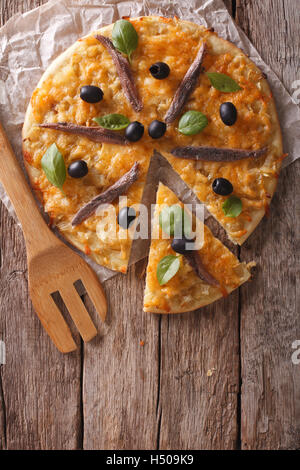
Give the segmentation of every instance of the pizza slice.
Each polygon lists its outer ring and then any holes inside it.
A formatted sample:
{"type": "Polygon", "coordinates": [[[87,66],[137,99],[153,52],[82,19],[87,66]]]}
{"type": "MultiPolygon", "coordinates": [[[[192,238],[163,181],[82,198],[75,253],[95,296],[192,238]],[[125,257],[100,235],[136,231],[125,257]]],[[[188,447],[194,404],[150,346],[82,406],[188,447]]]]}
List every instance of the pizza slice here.
{"type": "Polygon", "coordinates": [[[43,134],[38,138],[45,143],[35,150],[27,153],[26,166],[34,189],[45,210],[49,214],[51,222],[69,242],[89,256],[99,264],[113,270],[125,273],[127,270],[136,220],[143,194],[151,155],[138,145],[133,148],[125,147],[109,144],[96,144],[84,138],[76,136],[69,138],[65,134],[35,128],[28,133],[29,138],[35,133],[43,134]],[[84,177],[79,178],[71,177],[68,171],[62,190],[51,184],[42,168],[41,160],[47,151],[54,144],[64,160],[66,168],[70,170],[72,163],[84,162],[88,165],[89,171],[84,177]],[[133,175],[133,179],[127,185],[121,182],[128,176],[133,175]],[[96,209],[90,206],[100,197],[107,196],[96,204],[96,209]],[[119,184],[120,192],[114,191],[119,184]],[[113,200],[109,196],[109,192],[113,193],[113,200]]]}
{"type": "MultiPolygon", "coordinates": [[[[23,130],[23,151],[26,168],[33,187],[52,223],[67,240],[102,266],[125,273],[128,265],[134,229],[133,213],[137,213],[142,196],[153,149],[149,142],[129,142],[125,137],[125,129],[129,122],[135,122],[138,116],[124,94],[117,70],[107,50],[95,37],[96,33],[79,40],[55,60],[45,72],[33,94],[26,115],[23,130]],[[135,171],[134,178],[128,182],[127,175],[135,171]],[[119,205],[119,196],[123,197],[119,205]],[[120,191],[115,191],[118,184],[120,191]]],[[[101,30],[97,34],[111,34],[112,26],[101,30]]]]}
{"type": "Polygon", "coordinates": [[[214,217],[224,228],[230,240],[235,244],[242,245],[251,234],[264,216],[269,213],[269,206],[276,188],[282,160],[282,154],[274,161],[268,160],[261,162],[256,162],[251,159],[237,162],[223,163],[207,161],[196,161],[174,157],[170,152],[161,151],[160,153],[165,157],[171,166],[193,191],[214,217]]]}
{"type": "MultiPolygon", "coordinates": [[[[187,255],[178,253],[178,244],[173,244],[175,239],[172,235],[172,231],[165,228],[163,211],[169,208],[180,207],[182,212],[183,205],[172,191],[160,182],[158,190],[152,228],[152,238],[147,269],[146,283],[144,299],[144,311],[156,313],[181,313],[197,309],[225,296],[245,282],[251,277],[250,269],[252,264],[240,263],[238,259],[218,240],[204,224],[197,219],[197,236],[202,230],[202,247],[192,252],[188,251],[187,255]],[[198,264],[193,263],[196,258],[198,264]],[[176,251],[171,247],[175,247],[176,251]]],[[[196,217],[189,215],[193,229],[196,227],[196,217]]],[[[176,214],[171,220],[176,220],[176,214]]]]}
{"type": "MultiPolygon", "coordinates": [[[[225,229],[231,241],[240,245],[246,240],[267,212],[276,187],[283,157],[282,137],[274,100],[265,75],[257,67],[241,50],[231,43],[220,38],[214,32],[204,34],[206,49],[202,61],[202,72],[198,77],[197,85],[186,99],[180,114],[168,125],[168,132],[159,150],[167,159],[173,168],[195,193],[201,202],[205,204],[209,211],[225,229]]],[[[181,103],[179,91],[182,81],[169,103],[181,103]]]]}

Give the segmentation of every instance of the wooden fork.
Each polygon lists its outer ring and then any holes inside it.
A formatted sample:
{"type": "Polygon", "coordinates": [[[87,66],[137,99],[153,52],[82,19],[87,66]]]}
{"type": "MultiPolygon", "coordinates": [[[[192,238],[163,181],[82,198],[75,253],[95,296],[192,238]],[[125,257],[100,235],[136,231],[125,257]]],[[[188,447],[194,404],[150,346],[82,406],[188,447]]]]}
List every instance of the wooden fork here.
{"type": "Polygon", "coordinates": [[[31,191],[28,186],[21,168],[17,161],[13,151],[0,123],[0,180],[13,204],[15,211],[22,226],[26,243],[27,253],[29,288],[31,299],[35,310],[40,320],[53,342],[61,352],[65,353],[75,350],[76,346],[68,326],[51,295],[55,292],[59,292],[71,316],[84,341],[89,341],[96,335],[97,331],[83,303],[74,286],[75,281],[81,280],[84,285],[102,320],[104,321],[107,309],[106,298],[96,275],[86,262],[58,239],[47,226],[41,215],[31,191]]]}

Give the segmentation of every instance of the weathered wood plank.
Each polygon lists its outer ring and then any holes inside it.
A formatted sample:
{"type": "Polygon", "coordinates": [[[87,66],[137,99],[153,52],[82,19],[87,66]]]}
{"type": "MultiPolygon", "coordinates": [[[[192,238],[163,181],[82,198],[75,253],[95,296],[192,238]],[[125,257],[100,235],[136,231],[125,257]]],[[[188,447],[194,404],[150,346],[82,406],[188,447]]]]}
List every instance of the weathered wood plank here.
{"type": "Polygon", "coordinates": [[[155,449],[157,437],[157,419],[156,412],[158,389],[158,348],[159,340],[158,317],[142,312],[144,279],[140,279],[140,269],[144,262],[142,261],[130,269],[126,276],[120,275],[106,282],[105,287],[108,295],[109,309],[106,323],[102,325],[97,322],[101,331],[99,339],[85,345],[84,350],[83,411],[84,417],[84,449],[155,449]]]}
{"type": "MultiPolygon", "coordinates": [[[[242,288],[241,317],[242,389],[241,405],[242,409],[242,429],[241,441],[243,449],[255,449],[300,448],[300,367],[291,363],[292,342],[300,337],[299,306],[299,293],[296,288],[299,266],[297,256],[299,229],[299,161],[283,171],[279,179],[278,189],[271,206],[271,216],[263,221],[241,251],[242,258],[248,260],[254,256],[258,264],[258,272],[252,283],[242,288]]],[[[238,21],[266,61],[278,75],[291,92],[291,83],[299,77],[299,51],[300,47],[299,28],[299,2],[295,0],[264,0],[264,2],[238,2],[237,15],[238,21]]]]}
{"type": "Polygon", "coordinates": [[[47,2],[49,0],[17,0],[19,1],[11,0],[1,0],[0,5],[0,25],[3,25],[10,17],[19,12],[23,13],[29,10],[37,7],[47,2]]]}
{"type": "Polygon", "coordinates": [[[11,449],[68,449],[77,448],[81,443],[80,384],[80,348],[77,352],[64,356],[58,352],[43,329],[32,309],[28,295],[27,280],[27,270],[25,256],[25,248],[21,233],[6,211],[2,211],[1,225],[4,232],[2,236],[2,260],[0,285],[1,297],[0,314],[1,330],[6,343],[7,359],[6,365],[2,369],[2,385],[4,398],[6,421],[6,448],[11,449]]]}
{"type": "MultiPolygon", "coordinates": [[[[81,365],[80,349],[75,353],[65,356],[61,355],[55,348],[41,326],[32,309],[28,295],[25,248],[21,231],[16,225],[2,205],[1,212],[1,267],[0,290],[1,294],[0,313],[0,338],[5,340],[7,352],[7,364],[1,367],[0,400],[0,448],[15,449],[75,449],[81,447],[81,365]]],[[[1,1],[0,6],[1,24],[18,11],[24,11],[42,4],[45,1],[1,1]]]]}
{"type": "Polygon", "coordinates": [[[238,294],[234,294],[230,300],[220,301],[214,306],[192,314],[178,317],[162,318],[162,344],[161,415],[160,449],[236,449],[238,434],[237,407],[237,396],[239,388],[238,333],[238,294]]]}

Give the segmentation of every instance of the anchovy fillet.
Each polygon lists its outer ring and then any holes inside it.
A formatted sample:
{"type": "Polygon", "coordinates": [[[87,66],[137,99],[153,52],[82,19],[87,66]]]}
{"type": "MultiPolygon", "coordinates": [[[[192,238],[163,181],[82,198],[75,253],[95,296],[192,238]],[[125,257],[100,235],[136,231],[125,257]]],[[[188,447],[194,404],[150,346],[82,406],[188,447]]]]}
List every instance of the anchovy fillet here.
{"type": "Polygon", "coordinates": [[[248,158],[252,158],[256,159],[266,154],[268,147],[266,147],[256,150],[231,149],[227,148],[204,147],[192,146],[187,146],[185,147],[177,147],[171,150],[172,155],[179,158],[190,159],[198,161],[201,160],[205,161],[226,162],[235,161],[244,159],[248,158]]]}
{"type": "Polygon", "coordinates": [[[126,173],[115,183],[106,190],[91,200],[80,209],[75,216],[72,221],[72,226],[76,226],[80,224],[85,220],[91,216],[97,210],[100,205],[110,203],[114,201],[117,197],[125,193],[133,183],[137,180],[139,173],[139,166],[138,162],[135,162],[131,169],[126,173]]]}
{"type": "Polygon", "coordinates": [[[201,72],[202,68],[202,63],[204,55],[206,48],[206,43],[202,43],[195,59],[189,68],[176,91],[170,106],[164,118],[165,122],[169,124],[173,122],[181,111],[190,95],[194,90],[196,86],[198,78],[201,72]]]}
{"type": "Polygon", "coordinates": [[[199,278],[203,280],[205,282],[211,285],[216,287],[220,287],[220,285],[218,281],[206,270],[201,260],[200,254],[195,250],[193,251],[188,251],[184,253],[184,256],[199,278]]]}
{"type": "Polygon", "coordinates": [[[64,122],[58,123],[50,123],[40,124],[39,127],[43,128],[47,128],[68,133],[83,136],[93,141],[101,143],[108,143],[124,145],[128,143],[127,139],[122,135],[110,130],[100,127],[92,127],[82,126],[64,122]]]}
{"type": "Polygon", "coordinates": [[[137,112],[142,111],[143,105],[139,97],[131,70],[128,61],[123,57],[121,53],[117,51],[110,39],[106,37],[101,35],[94,36],[106,49],[111,56],[114,63],[116,67],[123,90],[125,95],[127,99],[130,103],[135,111],[137,112]]]}

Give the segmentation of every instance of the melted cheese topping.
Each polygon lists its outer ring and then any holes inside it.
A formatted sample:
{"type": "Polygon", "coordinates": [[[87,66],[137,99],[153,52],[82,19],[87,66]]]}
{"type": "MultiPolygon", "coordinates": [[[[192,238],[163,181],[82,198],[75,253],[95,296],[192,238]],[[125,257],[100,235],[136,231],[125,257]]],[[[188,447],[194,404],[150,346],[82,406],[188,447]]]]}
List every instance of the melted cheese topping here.
{"type": "MultiPolygon", "coordinates": [[[[214,237],[208,228],[199,222],[198,230],[204,230],[203,245],[199,252],[205,269],[216,278],[221,285],[221,289],[209,285],[200,279],[183,256],[181,256],[179,270],[169,282],[162,286],[158,282],[156,273],[158,264],[163,257],[171,254],[176,255],[171,246],[172,239],[166,239],[166,235],[159,229],[159,238],[152,238],[148,264],[144,304],[144,311],[164,313],[175,313],[193,310],[210,303],[235,289],[250,277],[250,272],[244,263],[239,263],[238,259],[218,240],[214,237]]],[[[153,222],[153,230],[159,226],[159,214],[166,205],[181,204],[175,194],[165,186],[160,183],[157,195],[157,202],[153,222]]],[[[193,219],[195,225],[195,217],[193,219]]]]}
{"type": "MultiPolygon", "coordinates": [[[[82,205],[117,181],[137,160],[140,164],[140,178],[127,192],[128,205],[138,204],[141,199],[150,159],[154,148],[162,152],[180,175],[194,190],[212,213],[226,229],[233,240],[242,242],[263,215],[275,188],[275,176],[279,171],[282,153],[279,127],[274,106],[267,83],[255,65],[239,50],[203,27],[176,19],[170,20],[157,17],[143,17],[131,20],[139,36],[138,49],[132,54],[132,70],[144,107],[140,113],[134,112],[124,95],[115,67],[107,50],[94,37],[95,33],[79,40],[49,67],[33,94],[24,125],[24,155],[33,186],[38,190],[46,210],[63,234],[75,245],[92,256],[100,264],[125,272],[130,254],[131,240],[97,233],[97,227],[102,216],[93,216],[77,227],[72,227],[70,221],[82,205]],[[194,58],[203,39],[207,42],[208,52],[203,63],[205,70],[226,73],[235,79],[244,88],[236,93],[221,93],[213,88],[205,74],[201,74],[198,85],[183,110],[195,109],[205,113],[210,123],[204,131],[195,136],[183,136],[177,131],[178,121],[168,127],[165,136],[157,141],[148,137],[147,126],[155,119],[162,120],[170,104],[175,91],[194,58]],[[123,146],[95,143],[85,138],[56,131],[37,128],[36,124],[46,122],[70,122],[81,125],[92,126],[94,117],[112,113],[122,113],[132,121],[139,120],[145,127],[144,137],[138,142],[123,146]],[[257,162],[250,160],[228,164],[190,161],[177,159],[168,152],[177,145],[205,145],[257,149],[267,144],[269,148],[268,155],[257,162]],[[89,174],[81,179],[67,178],[64,188],[65,195],[49,183],[41,169],[41,159],[46,150],[55,141],[63,155],[67,168],[73,160],[84,159],[89,167],[89,174]],[[213,179],[219,176],[227,177],[233,183],[235,194],[242,198],[244,212],[236,219],[225,217],[221,208],[224,198],[213,193],[211,187],[213,179]],[[223,124],[219,116],[219,105],[225,101],[232,101],[238,109],[238,122],[229,128],[223,124]],[[104,91],[104,100],[95,104],[86,103],[79,98],[80,88],[84,85],[97,85],[104,91]],[[158,61],[166,62],[171,70],[169,77],[163,80],[155,80],[149,72],[150,65],[158,61]]],[[[111,37],[112,25],[96,32],[111,37]]]]}

